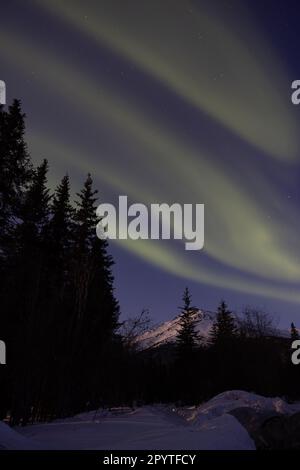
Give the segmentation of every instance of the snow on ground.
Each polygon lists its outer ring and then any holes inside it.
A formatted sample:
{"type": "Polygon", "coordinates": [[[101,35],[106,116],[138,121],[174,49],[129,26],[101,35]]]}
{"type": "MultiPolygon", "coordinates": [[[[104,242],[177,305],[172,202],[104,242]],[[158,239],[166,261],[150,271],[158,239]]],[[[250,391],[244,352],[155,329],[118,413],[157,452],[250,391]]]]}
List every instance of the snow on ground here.
{"type": "Polygon", "coordinates": [[[195,450],[254,450],[255,446],[247,431],[237,419],[229,413],[236,408],[250,408],[258,412],[268,412],[284,414],[291,414],[300,410],[300,405],[289,405],[280,398],[266,398],[255,394],[242,391],[229,391],[220,394],[198,407],[190,407],[176,408],[165,405],[146,406],[133,410],[129,408],[120,408],[109,411],[104,411],[83,413],[74,417],[45,424],[29,425],[23,428],[10,429],[6,424],[0,422],[0,449],[56,449],[73,450],[77,449],[112,450],[116,449],[125,450],[182,450],[186,449],[195,450]]]}
{"type": "Polygon", "coordinates": [[[202,427],[197,429],[189,425],[187,421],[163,407],[157,406],[149,406],[117,414],[111,413],[94,421],[91,413],[85,420],[83,415],[78,419],[65,420],[48,424],[27,426],[19,431],[40,446],[44,445],[52,449],[101,449],[142,450],[169,449],[173,450],[192,449],[237,449],[241,450],[254,449],[254,445],[247,432],[239,422],[232,416],[226,414],[206,423],[202,427]]]}
{"type": "Polygon", "coordinates": [[[36,450],[40,449],[39,444],[25,437],[14,430],[4,423],[0,421],[0,450],[8,449],[11,450],[36,450]]]}
{"type": "Polygon", "coordinates": [[[186,420],[194,425],[200,425],[211,419],[221,416],[237,408],[244,407],[250,408],[257,412],[268,412],[276,414],[291,414],[300,411],[300,405],[292,405],[287,403],[279,397],[267,398],[256,394],[238,390],[224,392],[198,407],[187,407],[177,410],[177,413],[184,417],[186,420]]]}

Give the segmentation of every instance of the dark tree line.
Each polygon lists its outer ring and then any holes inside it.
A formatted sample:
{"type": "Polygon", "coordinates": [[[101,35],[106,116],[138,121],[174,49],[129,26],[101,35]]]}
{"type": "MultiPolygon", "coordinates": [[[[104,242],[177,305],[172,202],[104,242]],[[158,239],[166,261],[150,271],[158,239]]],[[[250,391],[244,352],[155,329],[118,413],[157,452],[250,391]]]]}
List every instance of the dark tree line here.
{"type": "Polygon", "coordinates": [[[201,337],[198,332],[197,323],[202,319],[197,315],[198,309],[192,306],[191,296],[189,290],[185,288],[179,323],[179,327],[176,340],[173,344],[164,345],[156,350],[141,352],[140,361],[144,361],[143,374],[143,384],[140,389],[145,390],[147,401],[153,401],[177,402],[181,404],[198,404],[225,390],[239,389],[254,392],[267,396],[285,396],[288,400],[300,399],[300,366],[293,365],[291,361],[291,342],[299,337],[298,331],[293,323],[291,327],[290,337],[283,338],[277,334],[273,318],[268,314],[255,308],[246,308],[242,317],[238,317],[231,312],[224,299],[220,303],[209,334],[207,338],[201,337]],[[151,363],[152,379],[148,379],[151,374],[147,368],[151,363]]]}
{"type": "Polygon", "coordinates": [[[291,342],[300,337],[294,324],[291,325],[290,337],[280,337],[277,333],[272,316],[255,308],[246,308],[242,317],[234,315],[223,300],[220,303],[208,337],[201,337],[198,332],[198,323],[202,321],[197,314],[198,308],[193,306],[189,290],[185,288],[176,340],[172,343],[164,344],[159,347],[139,351],[134,347],[125,364],[128,381],[123,389],[127,391],[127,396],[139,403],[168,402],[197,405],[226,390],[240,389],[268,396],[281,396],[293,400],[300,398],[300,366],[293,365],[291,361],[291,342]]]}
{"type": "MultiPolygon", "coordinates": [[[[292,398],[300,398],[300,371],[291,362],[291,341],[274,336],[270,319],[254,309],[248,309],[239,325],[223,300],[220,304],[208,342],[197,333],[197,310],[192,304],[188,289],[184,291],[177,341],[152,350],[141,351],[136,344],[135,325],[147,326],[149,320],[147,311],[126,326],[127,336],[119,329],[119,306],[114,294],[112,269],[113,261],[108,252],[107,242],[97,238],[95,229],[98,221],[96,215],[97,192],[94,188],[91,176],[87,176],[81,191],[71,201],[69,176],[65,175],[53,193],[47,185],[48,162],[44,160],[36,168],[32,163],[25,141],[25,118],[18,100],[7,109],[0,107],[0,338],[7,344],[7,366],[0,365],[0,419],[9,418],[11,424],[25,424],[29,422],[73,415],[84,410],[107,406],[138,403],[165,402],[198,403],[228,389],[243,389],[267,395],[285,395],[292,398]]],[[[291,324],[291,340],[299,338],[296,326],[291,324]]]]}
{"type": "Polygon", "coordinates": [[[48,162],[44,160],[37,168],[32,165],[25,141],[25,124],[20,102],[14,101],[7,111],[0,107],[0,257],[1,263],[0,320],[2,339],[7,343],[7,365],[5,373],[1,367],[1,400],[0,404],[2,417],[9,412],[11,422],[24,424],[30,420],[44,419],[73,413],[90,405],[96,406],[112,391],[107,389],[114,355],[118,354],[120,340],[116,334],[118,324],[119,308],[113,292],[112,259],[107,250],[107,242],[97,238],[95,230],[96,224],[96,192],[93,188],[92,177],[88,175],[81,191],[77,194],[75,205],[71,204],[69,177],[65,176],[52,195],[47,185],[48,162]]]}

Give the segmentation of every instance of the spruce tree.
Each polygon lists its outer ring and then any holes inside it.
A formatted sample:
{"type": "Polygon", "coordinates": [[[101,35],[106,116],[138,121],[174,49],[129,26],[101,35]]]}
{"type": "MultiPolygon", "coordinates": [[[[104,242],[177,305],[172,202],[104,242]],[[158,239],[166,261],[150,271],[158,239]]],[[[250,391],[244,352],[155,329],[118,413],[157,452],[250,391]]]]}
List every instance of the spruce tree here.
{"type": "Polygon", "coordinates": [[[16,223],[22,202],[24,194],[31,177],[31,163],[27,148],[25,141],[25,114],[22,113],[20,100],[15,100],[6,112],[2,106],[0,109],[0,237],[1,247],[5,252],[9,247],[10,231],[16,223]]]}
{"type": "Polygon", "coordinates": [[[47,187],[47,178],[48,164],[45,159],[41,165],[37,167],[33,174],[32,181],[25,195],[24,202],[20,210],[20,223],[16,228],[14,234],[16,241],[17,249],[15,257],[14,275],[11,289],[8,293],[12,313],[10,317],[10,336],[13,344],[11,361],[14,375],[17,377],[12,395],[12,409],[11,418],[13,423],[18,423],[21,418],[24,425],[35,406],[33,391],[39,389],[42,378],[42,356],[45,322],[45,312],[43,308],[45,291],[44,275],[45,263],[45,248],[44,239],[46,226],[48,221],[50,196],[47,187]]]}
{"type": "Polygon", "coordinates": [[[237,331],[234,318],[231,311],[228,308],[224,300],[222,300],[218,308],[217,317],[216,315],[216,320],[213,324],[212,329],[210,335],[210,340],[211,344],[215,345],[219,345],[224,344],[236,337],[237,331]]]}
{"type": "Polygon", "coordinates": [[[299,340],[299,335],[298,331],[293,322],[291,324],[290,334],[291,338],[292,341],[299,340]]]}
{"type": "Polygon", "coordinates": [[[43,352],[43,358],[47,372],[47,380],[44,380],[41,392],[41,399],[43,406],[40,412],[47,416],[56,416],[60,409],[60,403],[63,392],[67,366],[66,359],[68,355],[70,322],[72,311],[72,305],[73,293],[70,288],[71,278],[71,253],[73,242],[73,223],[72,219],[74,211],[70,201],[70,185],[69,178],[66,174],[57,187],[54,194],[50,208],[50,217],[45,232],[45,239],[46,255],[44,260],[43,291],[43,298],[40,306],[44,313],[43,318],[44,327],[43,352]]]}
{"type": "Polygon", "coordinates": [[[10,288],[12,279],[14,275],[14,258],[17,247],[14,232],[20,220],[20,209],[24,199],[25,192],[31,177],[31,163],[27,148],[25,141],[25,115],[22,113],[20,101],[15,100],[6,112],[5,107],[0,105],[0,303],[2,308],[3,316],[1,320],[2,331],[5,333],[7,328],[5,315],[6,307],[6,303],[8,299],[7,293],[10,288]]]}
{"type": "MultiPolygon", "coordinates": [[[[18,296],[16,279],[17,273],[20,273],[18,262],[19,254],[16,233],[17,229],[21,222],[20,217],[20,212],[24,199],[27,187],[32,174],[31,162],[25,141],[25,116],[22,112],[20,101],[16,100],[7,110],[0,104],[0,303],[2,339],[6,342],[9,353],[11,368],[7,377],[14,378],[14,383],[18,383],[18,378],[14,377],[14,369],[17,352],[21,350],[21,345],[13,339],[22,329],[20,322],[20,310],[16,304],[18,296]]],[[[10,401],[6,404],[11,410],[11,402],[13,394],[12,388],[12,381],[7,381],[4,387],[1,383],[1,396],[4,389],[8,392],[10,401]]],[[[0,397],[3,404],[4,398],[0,397]]]]}
{"type": "Polygon", "coordinates": [[[50,210],[51,214],[51,218],[49,224],[49,238],[52,239],[52,243],[57,245],[56,247],[52,246],[57,250],[61,250],[62,251],[70,246],[71,233],[72,229],[72,222],[71,222],[74,212],[73,208],[70,201],[70,185],[69,176],[65,175],[62,179],[59,185],[58,185],[54,194],[50,210]]]}
{"type": "Polygon", "coordinates": [[[49,287],[53,291],[51,297],[56,299],[56,302],[61,303],[64,297],[66,288],[70,281],[71,250],[74,242],[73,235],[74,221],[73,223],[74,210],[70,201],[70,183],[68,175],[65,175],[55,191],[50,209],[50,217],[46,231],[47,257],[47,261],[49,273],[48,276],[51,281],[49,287]]]}
{"type": "Polygon", "coordinates": [[[191,296],[188,288],[185,288],[183,296],[183,305],[180,317],[179,324],[179,328],[176,340],[177,348],[180,355],[188,354],[195,350],[199,343],[200,337],[196,329],[197,319],[195,315],[196,308],[191,306],[191,296]]]}
{"type": "Polygon", "coordinates": [[[74,283],[76,287],[75,305],[74,306],[76,320],[81,320],[84,315],[86,304],[89,285],[94,268],[92,260],[91,253],[95,238],[95,228],[97,224],[96,209],[95,203],[97,199],[96,195],[98,191],[93,189],[93,181],[89,173],[83,187],[80,193],[77,193],[76,209],[74,217],[75,224],[74,229],[74,283]]]}
{"type": "Polygon", "coordinates": [[[24,202],[21,207],[20,214],[21,223],[17,231],[18,239],[22,245],[29,243],[32,245],[42,240],[42,236],[48,220],[49,212],[49,203],[51,199],[47,185],[48,162],[45,158],[42,163],[34,170],[31,182],[27,192],[25,193],[24,202]]]}
{"type": "Polygon", "coordinates": [[[111,269],[114,264],[112,258],[107,252],[108,244],[106,240],[100,240],[96,234],[96,226],[98,222],[98,218],[96,214],[96,197],[97,191],[93,189],[93,182],[91,176],[88,175],[81,192],[77,194],[78,200],[76,203],[77,207],[74,218],[75,224],[74,232],[75,242],[74,246],[75,264],[75,280],[79,290],[75,308],[79,319],[84,313],[84,309],[89,308],[93,310],[97,303],[103,306],[103,310],[108,309],[107,316],[102,310],[103,329],[112,333],[118,325],[118,321],[119,309],[113,293],[113,277],[111,269]]]}
{"type": "MultiPolygon", "coordinates": [[[[83,188],[77,196],[73,235],[74,239],[71,270],[73,298],[73,306],[71,313],[70,339],[71,343],[71,375],[70,384],[85,381],[84,390],[79,387],[80,390],[72,406],[77,409],[83,402],[95,400],[99,399],[99,388],[104,393],[103,380],[108,384],[107,372],[110,362],[109,355],[104,361],[104,355],[108,353],[112,345],[118,325],[119,307],[114,295],[112,270],[113,260],[107,252],[107,241],[98,239],[96,232],[96,227],[98,220],[96,213],[96,192],[93,188],[92,177],[88,175],[83,188]]],[[[70,388],[66,395],[70,397],[70,388]]]]}

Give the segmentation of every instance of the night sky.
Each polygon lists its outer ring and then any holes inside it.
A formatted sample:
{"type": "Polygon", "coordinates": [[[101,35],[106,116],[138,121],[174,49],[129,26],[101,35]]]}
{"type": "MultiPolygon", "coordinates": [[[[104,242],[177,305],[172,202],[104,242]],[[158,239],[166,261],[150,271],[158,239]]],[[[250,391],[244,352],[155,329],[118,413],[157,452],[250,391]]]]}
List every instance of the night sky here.
{"type": "Polygon", "coordinates": [[[46,157],[51,167],[49,183],[53,189],[67,171],[70,175],[74,192],[80,188],[87,172],[91,172],[99,192],[99,202],[116,202],[119,195],[128,195],[130,202],[205,203],[205,250],[197,252],[185,250],[182,241],[110,241],[110,251],[115,259],[116,291],[124,316],[136,314],[147,307],[155,321],[168,319],[177,313],[184,287],[189,285],[196,306],[215,310],[220,299],[225,298],[232,309],[240,311],[245,305],[255,305],[281,316],[282,326],[293,320],[300,326],[300,107],[291,103],[291,82],[300,78],[299,19],[300,8],[296,1],[274,1],[100,0],[10,0],[1,4],[0,55],[0,78],[6,82],[8,103],[14,98],[21,98],[27,117],[27,138],[34,163],[46,157]]]}

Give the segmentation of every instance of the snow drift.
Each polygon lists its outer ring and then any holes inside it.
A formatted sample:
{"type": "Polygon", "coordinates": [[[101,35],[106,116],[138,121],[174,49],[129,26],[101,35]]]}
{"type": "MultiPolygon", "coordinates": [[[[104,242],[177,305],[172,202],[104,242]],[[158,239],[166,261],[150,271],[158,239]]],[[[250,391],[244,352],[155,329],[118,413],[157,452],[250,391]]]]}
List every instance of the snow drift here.
{"type": "Polygon", "coordinates": [[[275,415],[280,414],[285,415],[295,413],[300,410],[300,405],[293,405],[289,404],[279,397],[269,398],[245,391],[237,390],[223,392],[207,402],[197,407],[184,407],[175,411],[182,416],[190,423],[194,425],[201,425],[212,419],[214,419],[239,408],[250,408],[258,413],[272,414],[275,415]]]}
{"type": "Polygon", "coordinates": [[[255,450],[255,445],[246,428],[234,415],[234,410],[253,410],[257,415],[265,413],[277,414],[284,416],[300,411],[300,405],[290,405],[280,398],[267,398],[256,394],[243,391],[236,390],[222,393],[197,407],[186,407],[178,408],[166,405],[145,406],[137,409],[125,408],[119,408],[112,410],[101,410],[81,414],[74,417],[45,424],[29,425],[23,428],[12,429],[4,423],[0,423],[0,449],[26,449],[103,450],[182,450],[186,449],[195,450],[255,450]]]}

